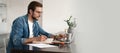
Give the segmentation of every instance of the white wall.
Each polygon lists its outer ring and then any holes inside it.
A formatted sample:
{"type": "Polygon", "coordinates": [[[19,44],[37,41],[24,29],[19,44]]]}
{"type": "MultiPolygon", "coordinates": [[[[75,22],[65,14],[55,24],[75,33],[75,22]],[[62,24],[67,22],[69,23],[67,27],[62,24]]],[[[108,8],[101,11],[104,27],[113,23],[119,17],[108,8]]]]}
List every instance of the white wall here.
{"type": "MultiPolygon", "coordinates": [[[[61,30],[63,30],[58,27],[60,21],[59,22],[55,22],[58,21],[59,19],[61,20],[65,19],[63,18],[64,16],[66,17],[70,15],[73,15],[76,19],[77,17],[77,23],[78,23],[76,28],[74,32],[75,32],[74,34],[76,37],[75,42],[75,46],[73,46],[74,50],[72,50],[72,53],[120,53],[119,48],[120,50],[120,44],[119,40],[120,41],[119,37],[120,33],[120,24],[118,23],[120,23],[119,19],[120,21],[119,14],[120,16],[120,12],[119,8],[120,10],[119,4],[120,6],[119,0],[68,0],[70,1],[66,0],[49,0],[51,1],[47,0],[44,0],[44,6],[43,23],[44,23],[43,25],[46,30],[54,32],[61,30]],[[56,18],[56,17],[60,17],[61,18],[56,18]],[[65,6],[64,8],[62,7],[65,6]],[[70,10],[65,10],[68,9],[70,10]],[[53,30],[56,29],[58,30],[53,30]],[[56,21],[54,21],[55,19],[56,21]],[[64,12],[66,13],[63,13],[64,12]],[[55,26],[57,27],[54,27],[55,26]],[[58,28],[60,29],[57,29],[58,28]]],[[[61,23],[61,26],[65,24],[61,23]]]]}
{"type": "Polygon", "coordinates": [[[75,40],[76,48],[76,52],[74,53],[120,53],[120,26],[120,7],[119,7],[120,5],[119,0],[71,0],[69,1],[73,4],[71,5],[73,16],[77,17],[78,23],[78,25],[75,31],[76,38],[75,40]]]}
{"type": "Polygon", "coordinates": [[[56,33],[60,31],[65,31],[63,30],[67,29],[68,26],[67,25],[65,21],[64,20],[68,18],[70,15],[71,17],[70,5],[69,7],[69,2],[68,1],[70,0],[43,0],[43,6],[44,4],[43,13],[43,28],[48,32],[52,33],[56,33]]]}
{"type": "MultiPolygon", "coordinates": [[[[43,14],[42,18],[43,16],[42,22],[44,23],[42,23],[45,30],[51,33],[55,33],[61,31],[65,31],[63,30],[67,29],[67,25],[66,22],[63,21],[68,18],[70,16],[71,16],[70,10],[69,6],[70,8],[68,1],[70,0],[37,0],[41,2],[44,1],[43,5],[44,5],[43,10],[43,14]]],[[[4,30],[5,33],[9,33],[11,29],[11,27],[13,20],[20,16],[25,15],[27,11],[27,7],[30,1],[33,1],[31,0],[7,0],[7,22],[5,26],[2,26],[3,24],[0,26],[2,28],[3,27],[7,28],[5,29],[4,30]]],[[[2,32],[0,33],[3,33],[3,29],[0,29],[2,32]]]]}
{"type": "MultiPolygon", "coordinates": [[[[0,13],[1,15],[0,15],[0,34],[2,34],[2,33],[6,33],[6,31],[7,29],[6,28],[7,28],[7,24],[4,21],[1,21],[3,20],[8,16],[6,16],[6,12],[5,9],[7,9],[4,7],[2,8],[0,7],[0,13]],[[4,10],[4,11],[3,11],[4,10]],[[2,14],[1,13],[2,13],[2,14]]],[[[0,0],[0,3],[2,3],[2,4],[6,4],[6,1],[5,0],[0,0]]]]}
{"type": "MultiPolygon", "coordinates": [[[[5,23],[1,23],[0,27],[1,29],[0,28],[0,33],[10,33],[11,29],[11,27],[13,20],[20,16],[25,15],[27,12],[27,8],[28,4],[33,0],[8,0],[6,1],[7,5],[7,16],[6,14],[7,18],[7,22],[5,23]],[[4,28],[6,29],[3,29],[4,28]]],[[[40,1],[42,4],[42,0],[37,0],[35,1],[40,1]]]]}
{"type": "MultiPolygon", "coordinates": [[[[67,28],[66,23],[62,20],[71,15],[73,15],[76,19],[77,17],[77,22],[78,24],[75,30],[75,34],[74,34],[76,37],[75,41],[76,47],[75,46],[76,50],[72,53],[120,53],[119,49],[120,49],[120,30],[120,15],[120,9],[119,4],[120,6],[119,0],[44,0],[43,2],[44,6],[43,15],[43,25],[44,29],[48,31],[49,32],[54,33],[60,31],[65,29],[63,28],[67,28]]],[[[18,3],[16,3],[16,0],[8,0],[8,18],[10,22],[7,24],[11,25],[11,21],[17,17],[22,15],[26,13],[25,6],[27,5],[21,5],[26,3],[22,2],[20,1],[22,0],[17,0],[18,3]],[[10,6],[12,7],[9,7],[10,6]],[[21,7],[23,8],[20,8],[21,7]]],[[[28,0],[23,0],[26,1],[28,0]]],[[[74,46],[73,47],[74,49],[74,46]]]]}

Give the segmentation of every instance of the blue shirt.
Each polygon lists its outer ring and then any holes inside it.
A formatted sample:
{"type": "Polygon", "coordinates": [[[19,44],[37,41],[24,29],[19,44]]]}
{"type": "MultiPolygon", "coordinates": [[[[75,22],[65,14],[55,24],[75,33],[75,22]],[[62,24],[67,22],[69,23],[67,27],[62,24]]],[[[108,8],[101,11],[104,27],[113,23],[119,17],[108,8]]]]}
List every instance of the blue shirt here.
{"type": "MultiPolygon", "coordinates": [[[[10,36],[7,48],[7,53],[10,53],[10,49],[14,48],[15,49],[29,49],[29,47],[25,45],[24,44],[24,40],[27,38],[29,38],[29,30],[28,19],[28,15],[24,15],[24,16],[19,17],[13,21],[12,28],[10,35],[10,36]]],[[[39,26],[38,22],[34,20],[33,23],[33,37],[37,37],[42,34],[43,35],[47,35],[45,36],[50,37],[50,34],[46,32],[39,26]]]]}

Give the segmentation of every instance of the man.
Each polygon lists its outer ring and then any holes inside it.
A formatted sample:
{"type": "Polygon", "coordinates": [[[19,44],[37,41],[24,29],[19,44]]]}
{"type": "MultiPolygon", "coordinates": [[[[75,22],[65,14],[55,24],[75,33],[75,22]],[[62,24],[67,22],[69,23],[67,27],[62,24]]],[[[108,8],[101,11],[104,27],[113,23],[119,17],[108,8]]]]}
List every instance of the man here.
{"type": "Polygon", "coordinates": [[[32,1],[28,6],[28,11],[26,15],[19,17],[13,21],[12,28],[10,35],[10,36],[7,49],[7,53],[10,53],[10,51],[12,48],[17,49],[29,49],[29,47],[24,44],[32,43],[34,41],[42,41],[46,40],[47,37],[52,37],[52,35],[51,34],[44,31],[39,25],[36,21],[38,20],[41,15],[42,11],[42,4],[36,1],[32,1]]]}

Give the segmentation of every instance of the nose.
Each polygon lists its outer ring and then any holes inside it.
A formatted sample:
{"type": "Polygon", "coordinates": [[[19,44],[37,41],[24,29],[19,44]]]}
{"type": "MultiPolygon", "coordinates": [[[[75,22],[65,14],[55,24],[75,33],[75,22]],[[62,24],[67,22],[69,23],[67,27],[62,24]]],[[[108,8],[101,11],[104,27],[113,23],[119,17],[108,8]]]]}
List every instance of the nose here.
{"type": "Polygon", "coordinates": [[[41,17],[42,15],[42,13],[38,13],[40,14],[37,16],[41,17]]]}

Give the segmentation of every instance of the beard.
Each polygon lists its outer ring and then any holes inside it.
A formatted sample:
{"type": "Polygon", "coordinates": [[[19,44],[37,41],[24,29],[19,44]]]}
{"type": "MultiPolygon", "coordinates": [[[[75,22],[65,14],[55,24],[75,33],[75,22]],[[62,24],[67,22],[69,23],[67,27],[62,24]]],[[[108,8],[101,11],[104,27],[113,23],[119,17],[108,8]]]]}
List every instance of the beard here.
{"type": "Polygon", "coordinates": [[[33,20],[38,21],[38,19],[33,16],[32,15],[33,20]]]}

